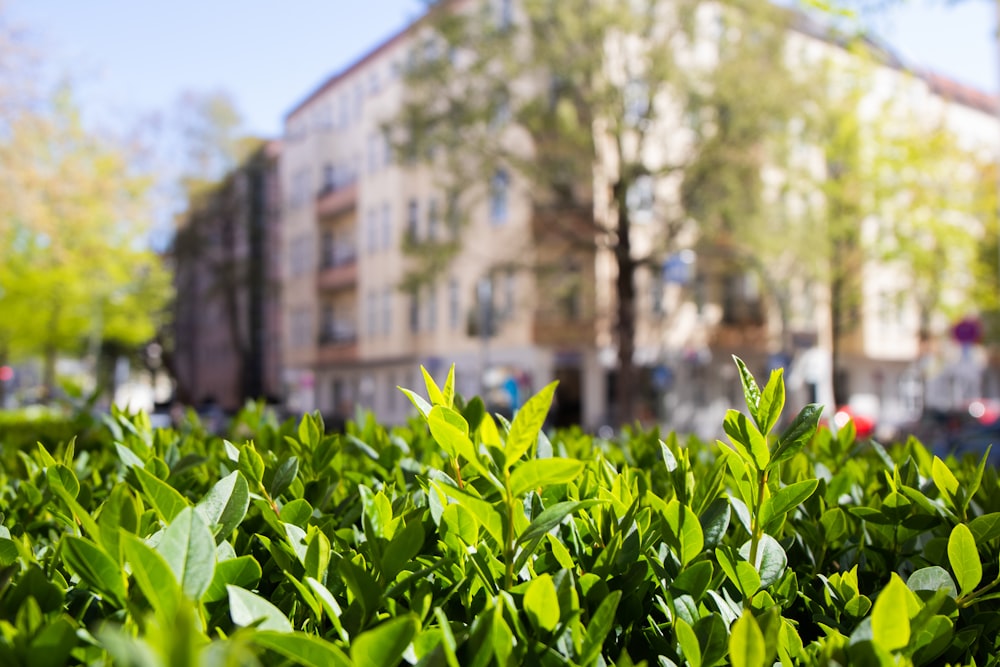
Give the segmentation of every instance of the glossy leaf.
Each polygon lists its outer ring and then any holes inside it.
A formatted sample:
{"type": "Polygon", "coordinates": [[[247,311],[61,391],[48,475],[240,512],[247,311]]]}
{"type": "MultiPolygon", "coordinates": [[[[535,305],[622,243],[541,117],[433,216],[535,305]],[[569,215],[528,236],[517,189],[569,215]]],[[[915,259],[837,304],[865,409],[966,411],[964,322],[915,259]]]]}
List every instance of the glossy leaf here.
{"type": "Polygon", "coordinates": [[[560,608],[555,586],[550,575],[543,574],[531,580],[524,593],[523,607],[531,623],[538,629],[548,632],[554,630],[560,620],[560,608]]]}
{"type": "Polygon", "coordinates": [[[746,460],[754,465],[757,470],[764,470],[770,461],[770,453],[766,440],[755,425],[742,413],[735,410],[728,410],[722,427],[732,443],[746,460]]]}
{"type": "Polygon", "coordinates": [[[133,577],[149,603],[165,622],[172,621],[177,611],[181,596],[181,590],[170,567],[164,558],[154,549],[148,546],[144,541],[132,534],[122,533],[122,547],[125,557],[131,568],[133,577]]]}
{"type": "Polygon", "coordinates": [[[188,501],[175,489],[146,470],[141,468],[133,468],[134,473],[139,481],[146,497],[163,520],[169,524],[181,511],[189,506],[188,501]]]}
{"type": "Polygon", "coordinates": [[[814,492],[818,486],[819,481],[815,479],[808,479],[781,488],[764,502],[761,512],[760,523],[766,527],[773,521],[779,519],[791,510],[807,500],[814,492]]]}
{"type": "Polygon", "coordinates": [[[704,546],[704,535],[698,518],[690,508],[675,499],[669,502],[663,514],[664,520],[672,538],[671,542],[676,551],[678,558],[683,566],[700,554],[704,546]]]}
{"type": "Polygon", "coordinates": [[[414,615],[406,615],[389,620],[370,630],[363,633],[353,640],[350,649],[351,658],[357,667],[378,667],[397,664],[419,629],[419,621],[414,615]]]}
{"type": "Polygon", "coordinates": [[[729,660],[732,667],[765,667],[767,651],[764,636],[757,622],[749,610],[744,610],[742,614],[732,627],[729,642],[729,660]]]}
{"type": "Polygon", "coordinates": [[[964,524],[958,524],[953,528],[948,541],[947,551],[950,565],[957,581],[960,593],[963,597],[973,591],[982,581],[983,571],[975,540],[969,528],[964,524]]]}
{"type": "Polygon", "coordinates": [[[818,427],[819,421],[822,415],[823,407],[817,404],[809,404],[802,408],[790,424],[781,435],[773,452],[768,468],[773,468],[798,453],[813,437],[818,427]]]}
{"type": "Polygon", "coordinates": [[[249,635],[250,641],[257,646],[270,650],[297,664],[309,667],[353,667],[352,662],[344,652],[335,645],[318,637],[300,632],[287,632],[269,629],[263,629],[249,635]]]}
{"type": "Polygon", "coordinates": [[[262,575],[262,570],[256,559],[249,555],[244,555],[217,563],[209,586],[202,596],[202,601],[207,603],[222,600],[228,596],[227,584],[249,590],[256,588],[262,575]]]}
{"type": "Polygon", "coordinates": [[[205,522],[215,533],[216,542],[220,542],[227,538],[242,521],[248,510],[250,501],[248,484],[240,472],[234,471],[217,482],[208,493],[195,507],[196,511],[201,515],[205,522]]]}
{"type": "Polygon", "coordinates": [[[184,508],[166,528],[156,548],[172,571],[184,594],[194,600],[199,600],[212,581],[215,565],[215,540],[201,516],[191,508],[184,508]]]}
{"type": "Polygon", "coordinates": [[[755,421],[761,433],[766,434],[770,433],[780,417],[785,401],[785,391],[783,377],[783,369],[772,370],[769,380],[761,392],[755,421]]]}
{"type": "Polygon", "coordinates": [[[62,549],[63,560],[90,588],[110,598],[115,604],[124,605],[126,593],[124,574],[117,562],[113,560],[95,544],[83,538],[68,535],[63,538],[62,549]]]}
{"type": "Polygon", "coordinates": [[[585,466],[583,462],[572,459],[554,457],[546,459],[532,459],[519,464],[510,475],[510,492],[515,497],[519,497],[532,489],[540,489],[548,486],[567,483],[575,479],[581,473],[585,466]]]}
{"type": "Polygon", "coordinates": [[[527,401],[517,412],[511,425],[505,445],[505,455],[508,468],[518,461],[534,445],[543,426],[552,403],[558,382],[552,382],[544,387],[527,401]]]}
{"type": "Polygon", "coordinates": [[[231,585],[225,585],[228,595],[230,616],[234,624],[241,626],[249,626],[254,625],[261,630],[271,630],[282,633],[291,633],[293,629],[290,622],[283,612],[270,602],[262,597],[243,588],[231,585]]]}
{"type": "Polygon", "coordinates": [[[907,597],[911,594],[897,574],[893,574],[889,583],[879,594],[874,603],[871,615],[871,628],[873,641],[879,646],[889,651],[905,648],[910,643],[910,623],[907,611],[908,607],[907,597]]]}

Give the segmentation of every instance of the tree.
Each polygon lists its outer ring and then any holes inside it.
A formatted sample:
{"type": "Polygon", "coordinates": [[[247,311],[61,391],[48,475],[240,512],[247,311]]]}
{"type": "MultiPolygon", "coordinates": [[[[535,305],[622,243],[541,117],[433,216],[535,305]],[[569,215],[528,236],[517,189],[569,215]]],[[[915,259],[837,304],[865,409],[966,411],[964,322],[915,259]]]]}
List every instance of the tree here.
{"type": "Polygon", "coordinates": [[[149,178],[132,170],[128,151],[111,138],[84,129],[69,91],[63,88],[45,105],[14,116],[0,146],[0,189],[3,193],[0,220],[0,310],[7,314],[0,323],[0,349],[15,358],[38,354],[44,361],[44,390],[50,397],[55,381],[55,363],[58,353],[81,354],[87,349],[98,350],[108,341],[130,349],[152,339],[169,293],[167,275],[159,260],[145,245],[145,232],[152,216],[148,204],[149,178]]]}
{"type": "Polygon", "coordinates": [[[778,122],[773,113],[786,117],[793,100],[778,92],[758,109],[726,97],[728,85],[743,78],[741,90],[788,76],[780,57],[788,13],[755,3],[722,2],[713,10],[696,1],[605,0],[571,3],[526,0],[513,9],[511,3],[433,3],[425,21],[416,29],[403,109],[387,128],[402,159],[424,164],[446,196],[457,234],[446,243],[413,244],[414,267],[410,283],[432,279],[461,248],[469,210],[509,182],[530,200],[533,222],[527,242],[496,262],[527,265],[540,274],[593,264],[596,257],[607,257],[614,276],[609,316],[617,351],[617,423],[628,423],[634,416],[637,375],[634,360],[637,314],[636,274],[659,266],[668,253],[681,247],[682,236],[707,230],[722,233],[727,225],[750,224],[760,187],[757,172],[778,122]],[[635,243],[637,210],[649,204],[653,225],[643,225],[643,249],[635,243]],[[715,57],[704,55],[705,43],[723,43],[715,57]],[[723,35],[717,32],[721,22],[731,26],[723,35]],[[719,212],[743,210],[746,217],[719,212]],[[725,177],[715,167],[727,165],[725,177]]]}

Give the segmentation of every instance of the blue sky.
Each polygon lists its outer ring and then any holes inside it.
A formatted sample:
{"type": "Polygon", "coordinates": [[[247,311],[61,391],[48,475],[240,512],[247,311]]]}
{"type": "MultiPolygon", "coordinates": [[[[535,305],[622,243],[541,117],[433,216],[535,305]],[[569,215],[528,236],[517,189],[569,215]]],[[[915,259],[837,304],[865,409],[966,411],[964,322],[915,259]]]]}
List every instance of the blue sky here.
{"type": "MultiPolygon", "coordinates": [[[[421,0],[28,0],[7,0],[7,15],[29,31],[53,71],[69,75],[74,81],[86,116],[102,124],[127,123],[170,108],[183,90],[225,89],[234,97],[251,131],[268,136],[280,135],[282,116],[329,74],[342,68],[420,13],[421,0]]],[[[965,0],[956,6],[924,0],[900,0],[897,10],[869,19],[880,34],[908,59],[991,93],[998,89],[995,3],[989,0],[965,0]]]]}

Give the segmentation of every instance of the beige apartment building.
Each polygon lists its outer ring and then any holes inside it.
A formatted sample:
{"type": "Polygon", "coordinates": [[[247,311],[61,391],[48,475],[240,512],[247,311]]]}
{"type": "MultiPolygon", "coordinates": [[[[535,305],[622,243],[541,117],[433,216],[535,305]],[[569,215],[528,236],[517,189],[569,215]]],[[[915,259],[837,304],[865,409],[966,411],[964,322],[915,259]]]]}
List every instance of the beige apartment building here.
{"type": "MultiPolygon", "coordinates": [[[[406,238],[431,239],[449,234],[443,198],[427,172],[396,163],[381,128],[400,105],[404,86],[401,78],[417,28],[413,26],[392,37],[311,92],[287,114],[280,170],[284,202],[282,219],[283,369],[288,407],[295,411],[318,409],[332,418],[351,418],[358,407],[373,409],[384,423],[402,422],[413,410],[396,386],[422,389],[421,364],[440,379],[455,363],[458,392],[468,396],[482,391],[496,408],[514,407],[547,382],[560,379],[553,421],[595,429],[611,421],[616,353],[612,340],[613,265],[609,256],[574,254],[544,234],[546,221],[534,213],[525,186],[512,174],[499,169],[483,187],[487,194],[470,213],[468,240],[437,281],[414,292],[400,288],[409,260],[404,251],[406,238]],[[546,275],[518,269],[542,254],[562,268],[546,275]],[[492,320],[491,335],[484,335],[483,321],[492,320]]],[[[739,354],[759,374],[776,365],[786,366],[791,404],[815,400],[832,404],[828,294],[806,286],[794,289],[784,332],[766,290],[751,274],[731,272],[723,257],[697,256],[693,248],[665,256],[661,267],[637,275],[638,310],[636,362],[640,365],[640,419],[691,432],[714,435],[725,410],[741,401],[731,354],[739,354]]],[[[899,277],[883,267],[865,267],[869,273],[860,325],[844,350],[851,391],[870,396],[898,422],[912,417],[920,402],[906,393],[921,355],[913,312],[904,305],[889,315],[874,305],[899,277]]],[[[913,104],[945,117],[968,142],[990,152],[999,144],[992,101],[937,77],[914,75],[890,59],[878,68],[875,96],[910,94],[913,104]]],[[[804,28],[794,35],[801,49],[824,52],[839,48],[804,28]]],[[[638,249],[649,243],[639,222],[635,242],[638,249]]],[[[947,332],[948,322],[937,322],[939,332],[947,332]]]]}

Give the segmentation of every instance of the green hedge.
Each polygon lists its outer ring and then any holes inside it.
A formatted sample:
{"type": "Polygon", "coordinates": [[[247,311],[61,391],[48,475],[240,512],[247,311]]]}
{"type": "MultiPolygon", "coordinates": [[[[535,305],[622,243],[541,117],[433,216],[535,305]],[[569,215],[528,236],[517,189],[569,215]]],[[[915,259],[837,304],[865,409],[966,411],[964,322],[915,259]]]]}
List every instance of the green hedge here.
{"type": "Polygon", "coordinates": [[[144,417],[114,413],[102,433],[103,445],[82,453],[72,446],[28,448],[21,468],[0,470],[0,665],[120,664],[493,665],[771,665],[996,664],[1000,648],[1000,480],[985,458],[941,461],[915,440],[889,447],[856,442],[850,426],[835,434],[817,427],[819,408],[811,405],[783,418],[784,390],[780,371],[761,388],[737,359],[746,406],[726,414],[724,442],[679,441],[673,434],[630,432],[610,442],[575,431],[540,432],[556,388],[551,384],[525,404],[511,423],[489,416],[479,398],[465,402],[453,392],[453,374],[441,387],[427,376],[426,397],[407,391],[421,417],[405,428],[383,429],[371,415],[340,433],[326,433],[318,414],[281,424],[253,409],[236,419],[237,442],[209,437],[197,429],[152,430],[144,417]]]}

